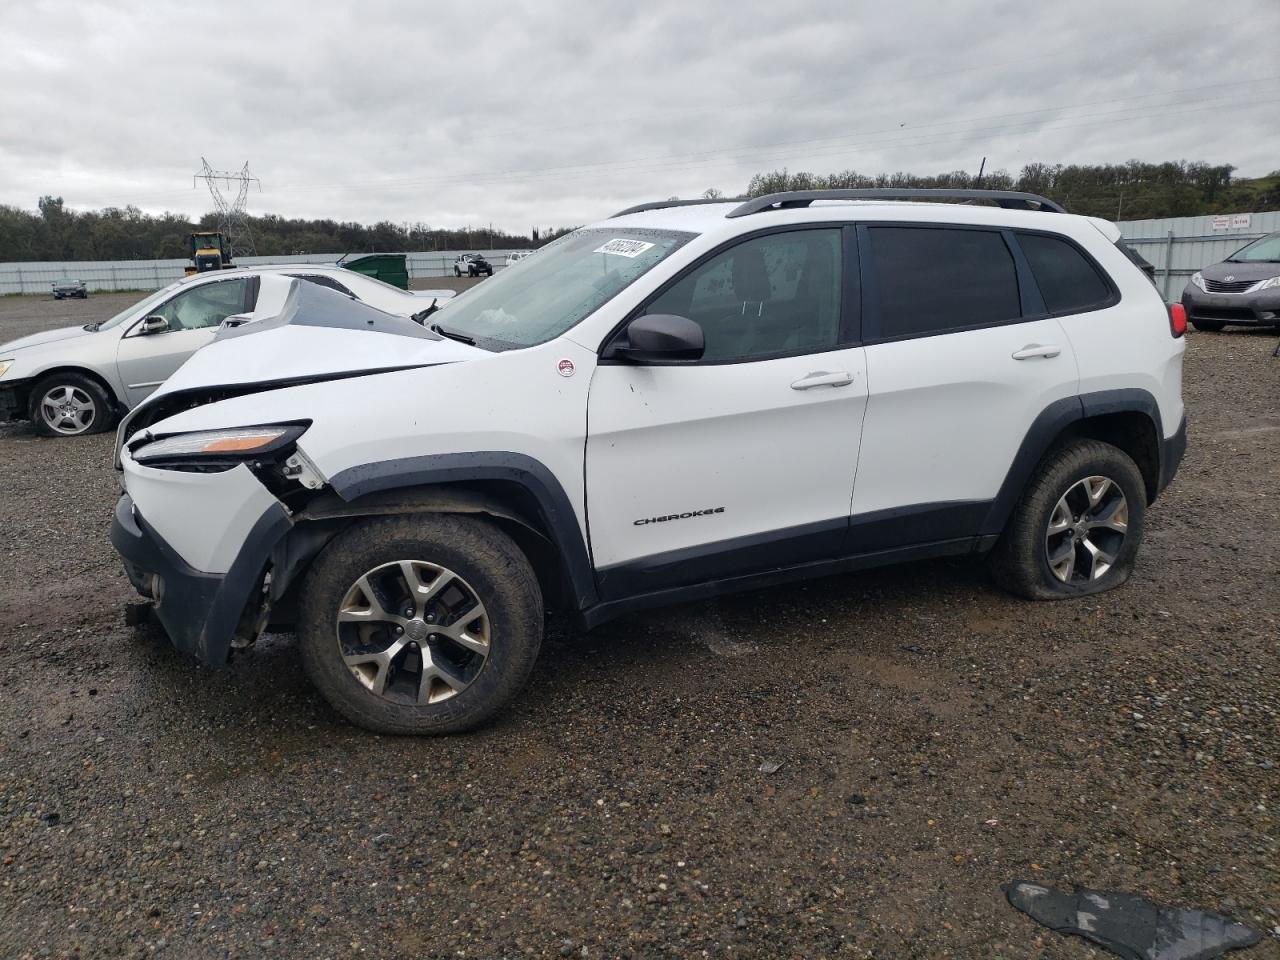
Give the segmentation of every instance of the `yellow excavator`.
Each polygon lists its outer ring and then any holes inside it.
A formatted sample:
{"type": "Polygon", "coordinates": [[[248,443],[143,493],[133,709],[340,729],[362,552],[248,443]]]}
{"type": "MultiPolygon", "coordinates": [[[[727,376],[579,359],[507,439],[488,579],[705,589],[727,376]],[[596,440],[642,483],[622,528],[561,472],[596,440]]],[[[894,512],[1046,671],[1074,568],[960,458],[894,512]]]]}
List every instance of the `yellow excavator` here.
{"type": "Polygon", "coordinates": [[[184,268],[187,276],[212,270],[218,270],[232,267],[231,254],[229,246],[220,232],[193,232],[189,240],[192,264],[184,268]]]}

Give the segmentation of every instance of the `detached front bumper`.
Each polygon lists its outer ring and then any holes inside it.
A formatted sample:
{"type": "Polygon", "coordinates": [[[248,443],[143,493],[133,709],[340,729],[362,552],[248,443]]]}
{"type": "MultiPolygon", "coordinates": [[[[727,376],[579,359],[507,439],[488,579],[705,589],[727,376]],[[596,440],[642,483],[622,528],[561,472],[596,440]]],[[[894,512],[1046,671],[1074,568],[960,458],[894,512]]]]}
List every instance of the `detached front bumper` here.
{"type": "Polygon", "coordinates": [[[1252,325],[1280,325],[1280,289],[1273,288],[1262,293],[1250,294],[1219,294],[1207,293],[1192,285],[1188,285],[1182,296],[1182,302],[1190,321],[1202,320],[1217,323],[1252,325]]]}
{"type": "Polygon", "coordinates": [[[0,423],[26,417],[26,409],[27,393],[26,384],[10,383],[0,386],[0,423]]]}
{"type": "Polygon", "coordinates": [[[118,502],[111,529],[111,542],[123,559],[127,575],[138,593],[152,602],[158,618],[176,648],[212,664],[225,663],[233,636],[246,607],[256,598],[271,551],[291,526],[287,512],[279,503],[268,509],[253,527],[238,557],[225,574],[212,574],[193,569],[141,516],[127,493],[118,502]]]}

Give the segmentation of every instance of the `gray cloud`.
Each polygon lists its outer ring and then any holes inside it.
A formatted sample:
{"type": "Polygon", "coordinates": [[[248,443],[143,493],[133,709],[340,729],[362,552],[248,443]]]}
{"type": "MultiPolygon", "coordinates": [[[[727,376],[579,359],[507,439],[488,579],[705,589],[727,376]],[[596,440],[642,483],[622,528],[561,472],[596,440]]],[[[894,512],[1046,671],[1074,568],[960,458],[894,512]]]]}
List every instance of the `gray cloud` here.
{"type": "Polygon", "coordinates": [[[987,165],[1016,172],[1024,163],[1184,159],[1234,163],[1248,176],[1280,168],[1280,70],[1270,52],[1280,31],[1280,7],[1272,0],[1242,0],[1220,19],[1204,3],[1079,0],[1070,4],[792,2],[753,9],[737,1],[555,4],[257,3],[223,0],[209,16],[144,0],[25,3],[6,11],[0,42],[0,202],[31,208],[41,193],[61,194],[75,208],[121,205],[199,213],[210,205],[190,180],[202,154],[223,169],[249,162],[264,186],[249,202],[254,212],[509,228],[586,222],[641,200],[743,189],[752,173],[776,168],[923,173],[987,165]]]}

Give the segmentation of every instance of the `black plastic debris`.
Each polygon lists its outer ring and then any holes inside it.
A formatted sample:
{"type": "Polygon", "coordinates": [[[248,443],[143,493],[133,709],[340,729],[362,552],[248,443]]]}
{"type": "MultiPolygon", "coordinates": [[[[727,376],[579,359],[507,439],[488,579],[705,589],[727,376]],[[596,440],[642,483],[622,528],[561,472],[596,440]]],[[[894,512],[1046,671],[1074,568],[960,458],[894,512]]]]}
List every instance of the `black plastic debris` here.
{"type": "Polygon", "coordinates": [[[1130,894],[1082,889],[1073,894],[1025,881],[1016,881],[1002,887],[1010,904],[1043,925],[1059,933],[1081,936],[1128,960],[1209,960],[1233,950],[1254,946],[1261,941],[1261,934],[1221,914],[1163,906],[1130,894]]]}

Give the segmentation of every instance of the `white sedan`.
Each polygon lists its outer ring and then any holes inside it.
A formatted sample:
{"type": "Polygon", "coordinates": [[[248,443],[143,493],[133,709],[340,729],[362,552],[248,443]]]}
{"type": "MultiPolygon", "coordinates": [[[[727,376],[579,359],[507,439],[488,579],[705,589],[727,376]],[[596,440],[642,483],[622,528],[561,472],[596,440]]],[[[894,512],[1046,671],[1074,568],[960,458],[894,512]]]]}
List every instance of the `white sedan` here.
{"type": "Polygon", "coordinates": [[[454,296],[451,290],[405,291],[368,276],[330,265],[289,264],[210,271],[182,279],[148,296],[109,319],[95,323],[46,331],[0,345],[0,421],[26,418],[45,436],[74,436],[107,430],[118,416],[137,405],[199,349],[211,342],[225,322],[235,326],[279,315],[294,284],[299,280],[317,284],[396,316],[410,318],[431,310],[454,296]]]}

